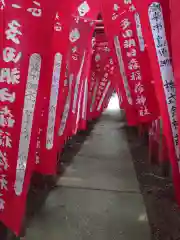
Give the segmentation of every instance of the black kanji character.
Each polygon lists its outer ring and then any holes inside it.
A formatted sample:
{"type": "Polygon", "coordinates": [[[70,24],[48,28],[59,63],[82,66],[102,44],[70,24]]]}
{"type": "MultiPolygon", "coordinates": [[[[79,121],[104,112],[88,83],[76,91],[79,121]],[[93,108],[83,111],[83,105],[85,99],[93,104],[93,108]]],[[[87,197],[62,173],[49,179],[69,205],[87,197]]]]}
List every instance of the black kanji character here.
{"type": "Polygon", "coordinates": [[[174,129],[177,130],[178,128],[178,121],[174,118],[172,122],[174,129]]]}
{"type": "Polygon", "coordinates": [[[172,106],[171,108],[171,112],[173,119],[176,115],[176,106],[172,106]]]}
{"type": "Polygon", "coordinates": [[[171,93],[168,98],[168,104],[174,104],[176,101],[176,94],[171,93]]]}
{"type": "Polygon", "coordinates": [[[175,145],[178,146],[179,142],[178,135],[177,133],[174,137],[175,145]]]}
{"type": "Polygon", "coordinates": [[[164,86],[168,92],[175,92],[175,86],[173,81],[171,79],[170,81],[166,80],[165,79],[165,83],[164,86]]]}
{"type": "Polygon", "coordinates": [[[153,14],[153,16],[152,20],[155,20],[157,22],[161,17],[161,13],[160,12],[156,12],[156,10],[153,14]]]}
{"type": "Polygon", "coordinates": [[[170,66],[171,64],[171,59],[164,59],[166,60],[161,60],[160,63],[161,68],[162,67],[166,66],[170,66]]]}
{"type": "Polygon", "coordinates": [[[162,28],[162,24],[157,22],[157,24],[153,26],[153,30],[156,30],[157,29],[158,34],[162,28]]]}
{"type": "Polygon", "coordinates": [[[158,47],[163,47],[163,48],[158,50],[159,54],[164,57],[167,58],[169,55],[168,51],[166,50],[168,49],[162,46],[166,44],[158,44],[157,47],[160,48],[158,47]]]}

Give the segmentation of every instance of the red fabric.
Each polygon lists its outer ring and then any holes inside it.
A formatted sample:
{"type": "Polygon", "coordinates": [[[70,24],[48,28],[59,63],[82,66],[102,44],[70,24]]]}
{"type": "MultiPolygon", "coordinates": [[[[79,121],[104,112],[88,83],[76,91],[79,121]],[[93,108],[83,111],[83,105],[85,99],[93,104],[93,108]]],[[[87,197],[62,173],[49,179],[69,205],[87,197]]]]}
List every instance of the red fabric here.
{"type": "Polygon", "coordinates": [[[157,107],[157,103],[153,87],[152,89],[151,78],[147,79],[151,76],[149,69],[146,64],[147,58],[143,51],[139,48],[136,25],[135,24],[135,17],[130,10],[129,12],[126,5],[123,0],[115,1],[106,0],[104,3],[104,13],[105,25],[110,38],[115,38],[115,36],[119,36],[117,41],[120,41],[122,56],[125,68],[125,73],[127,77],[127,81],[129,86],[129,92],[130,90],[132,104],[138,114],[139,122],[151,122],[152,120],[157,118],[158,114],[157,107]],[[113,24],[114,28],[111,28],[113,24]]]}
{"type": "Polygon", "coordinates": [[[112,85],[114,72],[115,67],[111,52],[107,42],[105,34],[98,34],[96,38],[96,42],[94,54],[94,58],[96,63],[96,76],[98,80],[98,86],[96,94],[94,114],[98,116],[99,116],[102,110],[106,96],[111,85],[112,85]]]}
{"type": "MultiPolygon", "coordinates": [[[[83,29],[82,31],[84,35],[84,37],[82,35],[82,39],[84,43],[85,43],[84,46],[81,42],[81,48],[82,46],[85,50],[85,57],[80,78],[79,87],[76,81],[77,87],[77,89],[75,85],[74,91],[75,89],[74,96],[77,94],[77,99],[75,108],[74,110],[72,109],[73,118],[72,119],[72,130],[73,134],[76,134],[77,130],[78,132],[80,118],[81,118],[82,99],[83,97],[83,89],[86,78],[88,78],[90,69],[90,66],[92,54],[92,36],[94,29],[94,25],[90,24],[92,23],[88,21],[86,25],[84,27],[89,31],[85,32],[83,29]],[[85,38],[84,41],[83,38],[84,38],[85,38]]],[[[75,80],[78,81],[78,78],[75,80]]]]}
{"type": "Polygon", "coordinates": [[[80,18],[77,22],[75,17],[75,19],[72,27],[71,34],[74,30],[79,32],[79,38],[75,41],[71,41],[70,46],[70,51],[68,56],[69,58],[69,72],[73,77],[72,85],[71,90],[71,98],[69,112],[66,131],[67,131],[67,136],[72,136],[73,132],[73,125],[76,121],[77,108],[79,95],[80,91],[79,91],[82,79],[83,68],[84,68],[88,54],[87,53],[88,47],[91,42],[94,27],[94,24],[91,20],[90,22],[80,18]],[[76,50],[74,53],[74,49],[76,50]]]}
{"type": "MultiPolygon", "coordinates": [[[[64,138],[65,139],[73,134],[73,129],[71,126],[71,120],[73,121],[75,118],[75,114],[72,113],[72,106],[74,94],[75,84],[76,79],[79,69],[79,67],[82,62],[83,57],[85,52],[85,49],[88,44],[89,29],[93,30],[92,29],[93,23],[90,19],[96,19],[98,13],[100,8],[100,2],[92,0],[85,1],[83,2],[78,0],[73,2],[73,10],[74,22],[71,30],[76,30],[71,33],[72,38],[75,33],[77,33],[77,29],[81,31],[79,39],[70,43],[70,46],[67,65],[68,69],[67,78],[69,83],[68,84],[68,91],[66,100],[59,131],[60,143],[64,142],[64,138]],[[86,29],[85,26],[89,26],[86,29]],[[76,45],[77,42],[77,47],[76,45]]],[[[79,90],[79,86],[77,89],[79,90]]]]}
{"type": "Polygon", "coordinates": [[[78,130],[80,130],[79,125],[80,120],[81,116],[82,99],[83,97],[83,91],[85,79],[82,79],[79,87],[78,100],[77,104],[76,117],[73,123],[73,133],[74,135],[77,134],[78,130]]]}
{"type": "Polygon", "coordinates": [[[158,119],[154,121],[153,121],[150,127],[149,128],[149,155],[151,159],[150,160],[151,162],[152,158],[157,162],[158,162],[159,153],[160,137],[160,120],[158,119]]]}
{"type": "MultiPolygon", "coordinates": [[[[179,2],[175,0],[170,0],[171,19],[171,25],[173,26],[171,29],[171,39],[172,53],[173,59],[172,57],[173,63],[175,80],[177,95],[177,113],[178,123],[180,120],[180,107],[179,109],[180,103],[180,72],[179,63],[180,49],[179,42],[180,28],[180,24],[179,13],[180,15],[179,8],[179,2]]],[[[180,130],[179,128],[179,132],[178,136],[180,136],[180,130]]]]}
{"type": "Polygon", "coordinates": [[[88,98],[87,115],[87,119],[90,120],[93,118],[93,112],[95,108],[95,102],[96,96],[98,85],[98,80],[96,74],[96,64],[94,55],[93,54],[91,65],[90,74],[88,80],[89,85],[88,92],[88,98]]]}
{"type": "Polygon", "coordinates": [[[174,84],[174,80],[173,71],[171,63],[171,57],[170,52],[168,48],[168,37],[166,41],[166,35],[163,18],[165,15],[162,14],[162,5],[158,5],[163,1],[156,1],[156,3],[151,0],[147,0],[139,3],[139,1],[135,1],[139,10],[142,24],[144,26],[143,31],[144,37],[148,47],[148,52],[149,54],[152,72],[155,83],[155,88],[157,97],[159,102],[160,112],[162,118],[163,130],[166,140],[173,171],[173,179],[175,187],[176,195],[178,203],[180,204],[180,189],[179,191],[180,176],[178,166],[179,151],[178,140],[178,135],[176,113],[176,90],[174,84]]]}
{"type": "Polygon", "coordinates": [[[105,27],[105,29],[107,33],[109,45],[112,50],[115,46],[115,48],[117,60],[118,66],[119,64],[119,69],[117,74],[119,74],[119,79],[118,83],[121,90],[122,98],[128,124],[129,125],[137,125],[139,121],[138,116],[138,114],[135,108],[133,103],[130,89],[125,70],[124,62],[121,54],[122,50],[120,45],[119,36],[119,21],[116,17],[116,13],[112,13],[113,6],[118,7],[118,5],[114,2],[112,2],[108,0],[106,0],[106,1],[102,3],[102,10],[105,27]],[[115,20],[118,20],[118,22],[114,21],[115,20]]]}
{"type": "Polygon", "coordinates": [[[83,83],[82,90],[82,94],[80,102],[79,116],[78,116],[77,121],[76,132],[79,127],[79,130],[85,130],[86,128],[87,120],[87,116],[88,98],[88,91],[89,87],[88,80],[90,74],[90,70],[92,57],[92,47],[90,43],[89,48],[89,49],[87,53],[87,57],[85,65],[83,70],[82,77],[82,85],[83,83]]]}
{"type": "Polygon", "coordinates": [[[60,2],[54,21],[54,32],[52,44],[52,58],[48,60],[51,61],[51,75],[49,80],[49,84],[46,88],[44,96],[44,103],[42,117],[42,125],[39,130],[40,136],[38,136],[37,147],[40,148],[37,154],[36,159],[37,166],[36,167],[36,171],[43,174],[47,174],[51,175],[56,173],[57,163],[57,156],[59,149],[59,143],[58,132],[60,124],[61,118],[62,113],[64,109],[64,98],[65,84],[66,58],[67,51],[69,43],[69,30],[72,23],[72,13],[71,6],[72,2],[68,2],[64,3],[60,2]]]}
{"type": "Polygon", "coordinates": [[[88,80],[88,75],[87,78],[85,80],[83,88],[83,96],[81,106],[82,104],[81,112],[81,116],[80,120],[79,125],[80,130],[86,130],[87,124],[87,119],[88,103],[88,91],[89,87],[88,80]]]}
{"type": "Polygon", "coordinates": [[[84,1],[80,0],[77,0],[72,3],[74,3],[73,5],[74,11],[74,15],[79,17],[84,18],[91,20],[97,19],[97,17],[100,11],[100,0],[88,0],[84,1]]]}
{"type": "Polygon", "coordinates": [[[17,234],[19,233],[25,209],[26,197],[32,171],[34,168],[35,158],[36,140],[44,91],[49,81],[44,81],[45,73],[48,80],[49,68],[49,64],[48,60],[51,53],[47,50],[51,44],[53,32],[53,24],[56,6],[58,5],[56,0],[53,5],[46,1],[42,1],[38,4],[28,0],[26,1],[16,0],[16,6],[8,2],[6,6],[5,11],[3,34],[3,45],[1,45],[1,49],[7,50],[7,47],[13,48],[14,53],[11,57],[7,51],[4,57],[4,63],[0,66],[10,70],[11,74],[8,78],[3,74],[3,82],[1,78],[0,109],[1,134],[0,147],[0,162],[2,171],[0,181],[1,186],[0,199],[0,220],[9,228],[17,234]],[[22,57],[19,56],[21,51],[22,57]]]}

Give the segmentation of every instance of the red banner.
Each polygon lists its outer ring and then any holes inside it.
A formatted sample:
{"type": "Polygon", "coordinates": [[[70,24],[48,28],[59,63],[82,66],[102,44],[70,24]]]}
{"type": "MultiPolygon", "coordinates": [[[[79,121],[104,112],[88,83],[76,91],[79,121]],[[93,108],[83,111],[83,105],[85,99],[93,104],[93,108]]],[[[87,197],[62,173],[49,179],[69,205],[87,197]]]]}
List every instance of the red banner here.
{"type": "Polygon", "coordinates": [[[145,40],[148,46],[148,50],[153,76],[155,81],[155,85],[156,93],[159,103],[160,111],[162,119],[164,135],[165,135],[168,149],[173,171],[173,177],[176,193],[177,200],[180,205],[180,194],[179,185],[180,181],[179,166],[179,157],[178,134],[178,125],[176,113],[176,89],[174,85],[174,77],[172,63],[165,27],[163,10],[162,9],[161,1],[157,1],[147,0],[139,4],[138,1],[133,1],[137,4],[142,24],[144,26],[143,31],[145,40]]]}
{"type": "Polygon", "coordinates": [[[95,54],[95,39],[93,39],[93,53],[91,65],[90,73],[88,81],[89,82],[88,99],[88,103],[87,116],[88,120],[91,120],[93,117],[93,112],[95,109],[95,103],[96,95],[98,87],[98,83],[99,83],[96,72],[96,67],[95,54]]]}
{"type": "Polygon", "coordinates": [[[85,130],[87,125],[87,121],[88,105],[88,91],[89,93],[88,89],[89,91],[88,74],[87,77],[85,79],[83,89],[82,107],[81,112],[81,117],[79,125],[80,130],[85,130]]]}
{"type": "Polygon", "coordinates": [[[74,1],[74,6],[73,6],[75,10],[74,14],[75,16],[79,16],[81,18],[85,18],[91,20],[95,20],[97,17],[100,11],[100,0],[84,0],[86,1],[82,0],[78,0],[74,1]]]}
{"type": "Polygon", "coordinates": [[[43,91],[47,83],[44,79],[45,75],[43,73],[47,71],[46,75],[48,75],[48,54],[47,49],[50,45],[52,40],[54,16],[57,5],[55,0],[53,6],[46,1],[35,1],[29,0],[25,2],[18,0],[14,3],[8,2],[4,11],[3,45],[1,47],[1,54],[3,61],[1,64],[1,83],[0,99],[1,103],[0,114],[0,158],[1,170],[0,182],[1,186],[0,199],[0,220],[17,234],[19,232],[25,208],[26,196],[32,171],[34,167],[35,159],[36,140],[42,103],[43,91]],[[16,216],[14,219],[12,216],[16,216]]]}
{"type": "Polygon", "coordinates": [[[87,53],[86,63],[85,64],[82,75],[82,85],[80,89],[79,99],[78,104],[78,108],[76,122],[75,131],[76,133],[78,129],[81,130],[85,130],[86,126],[87,118],[87,109],[88,95],[88,91],[89,87],[88,84],[88,80],[90,72],[91,63],[92,55],[92,49],[91,42],[90,42],[87,53]]]}
{"type": "Polygon", "coordinates": [[[58,7],[59,11],[56,12],[54,24],[54,31],[52,45],[51,49],[52,51],[51,59],[48,60],[51,62],[51,75],[48,81],[49,83],[46,89],[44,96],[44,104],[42,116],[42,125],[39,130],[40,136],[38,137],[37,146],[39,149],[36,156],[36,164],[37,162],[36,171],[37,171],[43,174],[55,174],[57,166],[57,156],[59,149],[59,144],[58,131],[61,119],[61,116],[64,109],[64,94],[65,82],[66,58],[69,41],[68,41],[70,25],[72,24],[72,19],[71,2],[64,3],[60,3],[58,7]]]}
{"type": "Polygon", "coordinates": [[[157,118],[157,114],[155,110],[154,106],[157,106],[157,102],[154,102],[156,98],[153,92],[153,88],[150,92],[151,84],[149,79],[149,85],[147,79],[148,74],[145,74],[148,70],[144,63],[147,59],[142,56],[138,42],[137,30],[136,28],[135,19],[137,20],[137,16],[135,17],[133,13],[132,14],[133,9],[129,12],[126,7],[126,2],[120,0],[115,2],[109,1],[104,2],[104,17],[105,27],[107,27],[107,32],[110,38],[114,39],[114,43],[117,51],[122,57],[125,69],[124,74],[126,77],[126,84],[129,88],[131,99],[130,103],[131,103],[138,113],[139,122],[148,122],[153,120],[157,118]],[[155,97],[153,99],[151,94],[155,97]]]}
{"type": "Polygon", "coordinates": [[[69,37],[70,41],[70,51],[68,55],[68,65],[69,75],[72,79],[72,83],[70,91],[71,91],[69,98],[69,104],[67,116],[66,121],[66,126],[64,130],[66,136],[71,136],[73,133],[73,124],[76,124],[76,120],[78,103],[79,96],[83,70],[88,54],[87,54],[89,43],[91,43],[92,33],[93,33],[94,25],[93,21],[88,21],[88,20],[77,17],[76,18],[75,16],[73,25],[71,29],[69,37]]]}
{"type": "Polygon", "coordinates": [[[115,68],[116,66],[113,60],[111,48],[110,50],[105,34],[100,34],[96,36],[96,43],[95,48],[94,57],[96,64],[96,76],[98,80],[98,88],[96,93],[95,108],[96,115],[98,116],[101,114],[107,94],[112,85],[114,81],[115,75],[115,68]]]}
{"type": "MultiPolygon", "coordinates": [[[[125,70],[125,67],[124,62],[122,56],[122,50],[120,44],[119,37],[119,25],[117,26],[114,21],[112,23],[112,19],[116,20],[116,18],[114,18],[114,12],[112,17],[112,9],[113,5],[114,4],[107,1],[102,4],[103,16],[105,27],[105,29],[107,33],[109,45],[112,50],[115,46],[115,49],[117,60],[119,67],[119,79],[118,86],[119,84],[119,89],[121,89],[122,97],[126,114],[127,121],[129,125],[137,125],[138,123],[138,116],[137,112],[134,107],[134,105],[132,99],[130,88],[125,70]],[[112,26],[113,23],[113,28],[112,26]]],[[[116,9],[116,5],[114,2],[115,7],[116,9]]]]}
{"type": "MultiPolygon", "coordinates": [[[[173,68],[175,77],[175,81],[177,94],[177,113],[178,123],[180,120],[180,108],[179,110],[180,102],[180,70],[179,66],[180,50],[179,42],[180,28],[180,24],[179,13],[180,15],[179,6],[179,2],[176,0],[170,0],[171,19],[171,25],[173,26],[171,30],[171,39],[172,53],[173,59],[172,57],[173,63],[173,68]]],[[[180,136],[180,128],[179,131],[179,135],[177,136],[180,136]]]]}

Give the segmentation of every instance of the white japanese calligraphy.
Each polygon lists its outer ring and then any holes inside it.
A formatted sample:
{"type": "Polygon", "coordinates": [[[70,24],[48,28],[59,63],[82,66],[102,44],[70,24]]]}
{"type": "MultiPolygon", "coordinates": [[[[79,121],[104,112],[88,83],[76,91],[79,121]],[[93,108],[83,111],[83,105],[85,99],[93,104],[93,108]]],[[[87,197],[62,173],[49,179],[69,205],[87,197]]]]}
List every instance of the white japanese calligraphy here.
{"type": "MultiPolygon", "coordinates": [[[[178,133],[178,125],[176,107],[176,89],[174,86],[174,77],[168,45],[165,28],[164,25],[164,21],[162,9],[160,3],[154,2],[149,6],[149,8],[148,13],[153,37],[155,45],[156,52],[157,54],[160,71],[164,88],[164,92],[166,97],[166,100],[170,122],[171,123],[172,135],[174,139],[174,146],[176,151],[176,155],[179,160],[179,147],[177,139],[178,133]],[[161,49],[165,49],[166,54],[165,55],[161,54],[161,49]]],[[[180,163],[179,166],[180,168],[180,163]]]]}
{"type": "Polygon", "coordinates": [[[16,68],[11,68],[13,69],[7,68],[2,68],[0,72],[0,82],[6,82],[8,84],[19,84],[20,75],[20,71],[16,68]]]}
{"type": "Polygon", "coordinates": [[[134,16],[135,20],[137,33],[139,43],[140,51],[144,52],[145,48],[145,44],[142,32],[142,28],[139,14],[137,13],[136,12],[134,16]]]}
{"type": "Polygon", "coordinates": [[[17,4],[12,4],[12,8],[19,9],[21,8],[21,6],[17,4]]]}
{"type": "Polygon", "coordinates": [[[150,115],[150,113],[147,107],[148,106],[144,106],[140,108],[142,109],[139,110],[139,115],[142,117],[149,115],[150,115]]]}
{"type": "Polygon", "coordinates": [[[139,71],[135,71],[137,72],[132,72],[131,75],[131,80],[142,80],[141,72],[139,71]]]}
{"type": "Polygon", "coordinates": [[[0,146],[5,147],[12,148],[12,141],[10,133],[2,131],[1,129],[0,131],[0,146]]]}
{"type": "Polygon", "coordinates": [[[86,56],[86,52],[84,52],[80,67],[76,80],[76,83],[74,91],[74,96],[73,103],[72,112],[75,113],[76,111],[77,103],[78,93],[80,82],[81,77],[84,64],[85,56],[86,56]]]}
{"type": "Polygon", "coordinates": [[[11,113],[11,112],[6,105],[5,107],[1,108],[0,111],[0,126],[3,127],[7,127],[12,128],[14,126],[15,122],[14,117],[11,113]]]}
{"type": "Polygon", "coordinates": [[[0,175],[0,188],[1,190],[5,190],[8,191],[8,185],[7,187],[8,183],[8,182],[6,178],[7,176],[5,174],[1,174],[3,175],[0,175]]]}
{"type": "Polygon", "coordinates": [[[125,18],[127,19],[123,19],[121,22],[121,26],[123,30],[127,29],[131,24],[132,23],[128,20],[130,19],[125,18]]]}
{"type": "Polygon", "coordinates": [[[118,4],[114,4],[113,9],[114,11],[118,11],[120,7],[118,4]]]}
{"type": "Polygon", "coordinates": [[[128,64],[128,69],[131,70],[136,70],[140,68],[139,64],[137,60],[138,59],[131,59],[129,63],[128,64]]]}
{"type": "Polygon", "coordinates": [[[56,13],[55,21],[54,30],[58,32],[61,32],[62,30],[62,26],[59,20],[59,18],[60,18],[58,13],[56,13]]]}
{"type": "Polygon", "coordinates": [[[130,7],[129,5],[129,11],[132,12],[136,11],[136,8],[133,3],[130,7]]]}
{"type": "Polygon", "coordinates": [[[124,4],[132,4],[132,0],[124,0],[124,4]]]}
{"type": "Polygon", "coordinates": [[[95,61],[98,62],[99,62],[101,58],[100,54],[96,54],[95,57],[95,61]]]}
{"type": "Polygon", "coordinates": [[[0,0],[0,10],[3,10],[5,7],[5,1],[4,0],[0,0]]]}
{"type": "Polygon", "coordinates": [[[8,24],[9,29],[5,31],[6,37],[7,40],[11,40],[16,44],[20,44],[20,40],[19,40],[18,36],[21,36],[22,34],[20,30],[18,29],[22,26],[17,22],[19,21],[13,20],[12,21],[12,22],[8,24]]]}
{"type": "Polygon", "coordinates": [[[7,154],[2,152],[1,150],[0,153],[0,171],[2,171],[2,167],[6,172],[8,170],[9,166],[7,158],[7,154]]]}
{"type": "Polygon", "coordinates": [[[122,53],[120,44],[118,36],[115,36],[114,39],[114,43],[116,51],[116,53],[118,60],[120,71],[122,77],[125,90],[127,99],[129,104],[131,105],[133,104],[130,90],[128,82],[126,72],[125,74],[125,70],[124,63],[122,57],[122,53]]]}
{"type": "Polygon", "coordinates": [[[136,82],[135,89],[135,93],[136,93],[140,94],[138,93],[142,94],[144,91],[144,87],[139,81],[137,84],[136,82]]]}
{"type": "Polygon", "coordinates": [[[10,47],[7,47],[3,49],[3,60],[6,62],[12,62],[17,63],[20,59],[22,57],[22,53],[20,52],[16,53],[16,50],[15,49],[10,47]]]}
{"type": "Polygon", "coordinates": [[[77,41],[80,37],[80,33],[78,29],[76,28],[74,29],[70,32],[69,39],[72,43],[77,41]]]}
{"type": "Polygon", "coordinates": [[[136,104],[139,105],[145,105],[146,101],[147,100],[145,96],[142,95],[138,95],[136,100],[136,104]]]}
{"type": "Polygon", "coordinates": [[[111,82],[109,81],[106,86],[105,91],[104,89],[103,94],[97,108],[97,111],[100,111],[101,108],[105,98],[109,89],[111,85],[111,82]]]}
{"type": "Polygon", "coordinates": [[[0,90],[0,101],[3,102],[7,101],[13,103],[15,100],[15,96],[16,96],[15,92],[11,93],[9,93],[7,88],[3,88],[1,89],[0,90]]]}
{"type": "Polygon", "coordinates": [[[62,118],[61,121],[59,130],[58,135],[61,136],[62,136],[66,127],[67,119],[69,114],[70,106],[71,98],[72,88],[71,88],[74,77],[74,75],[72,74],[70,74],[69,79],[69,87],[68,96],[67,96],[65,105],[62,118]]]}
{"type": "Polygon", "coordinates": [[[130,59],[132,57],[136,57],[137,53],[136,49],[132,48],[134,49],[129,49],[128,53],[127,51],[127,55],[130,59]]]}
{"type": "Polygon", "coordinates": [[[85,79],[84,89],[83,104],[82,115],[82,119],[86,120],[87,109],[88,97],[88,78],[85,79]]]}
{"type": "Polygon", "coordinates": [[[3,196],[0,192],[0,211],[4,211],[5,207],[5,202],[3,198],[1,197],[3,196]]]}
{"type": "Polygon", "coordinates": [[[124,43],[124,48],[129,48],[137,46],[136,45],[135,40],[133,39],[127,39],[129,40],[125,40],[124,43]]]}
{"type": "Polygon", "coordinates": [[[28,8],[27,11],[31,13],[33,13],[31,14],[35,17],[41,17],[42,15],[42,9],[40,8],[41,6],[39,2],[35,1],[32,2],[37,6],[33,8],[28,8]]]}
{"type": "Polygon", "coordinates": [[[26,171],[30,143],[31,137],[32,129],[34,114],[36,100],[38,89],[40,76],[41,64],[41,56],[35,53],[30,56],[29,64],[27,81],[26,86],[24,103],[22,121],[20,138],[18,156],[16,170],[16,178],[14,187],[16,195],[18,195],[18,196],[22,194],[24,179],[26,171]]]}
{"type": "Polygon", "coordinates": [[[125,31],[122,35],[124,38],[131,38],[133,35],[133,31],[129,29],[125,31]]]}
{"type": "Polygon", "coordinates": [[[88,1],[85,1],[79,5],[78,10],[80,16],[82,17],[86,15],[90,10],[90,8],[87,2],[88,1]]]}
{"type": "Polygon", "coordinates": [[[62,54],[58,53],[56,53],[54,60],[54,67],[53,71],[52,82],[50,98],[49,111],[48,120],[48,124],[46,136],[46,148],[49,150],[53,148],[54,134],[55,127],[56,113],[58,99],[59,93],[60,76],[61,72],[62,56],[62,54]]]}

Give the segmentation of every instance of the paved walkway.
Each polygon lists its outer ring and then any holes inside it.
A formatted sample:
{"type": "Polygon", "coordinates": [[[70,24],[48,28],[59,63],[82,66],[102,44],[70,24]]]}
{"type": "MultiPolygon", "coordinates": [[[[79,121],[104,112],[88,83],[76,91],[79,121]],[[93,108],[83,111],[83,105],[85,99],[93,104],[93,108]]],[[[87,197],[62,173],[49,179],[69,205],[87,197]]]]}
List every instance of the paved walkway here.
{"type": "Polygon", "coordinates": [[[139,188],[132,162],[131,155],[129,150],[125,131],[122,127],[122,122],[120,122],[120,115],[119,111],[115,112],[107,111],[96,125],[91,134],[82,147],[81,151],[75,156],[72,164],[68,167],[58,183],[58,187],[53,191],[49,195],[44,206],[38,215],[33,219],[27,232],[27,240],[120,240],[150,240],[150,232],[145,210],[144,203],[139,188]]]}

